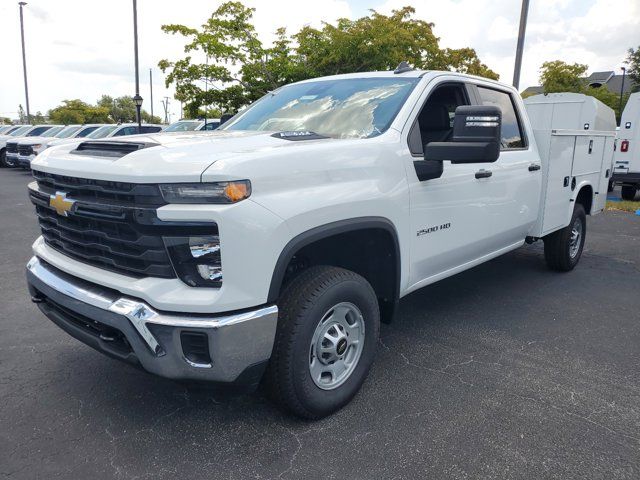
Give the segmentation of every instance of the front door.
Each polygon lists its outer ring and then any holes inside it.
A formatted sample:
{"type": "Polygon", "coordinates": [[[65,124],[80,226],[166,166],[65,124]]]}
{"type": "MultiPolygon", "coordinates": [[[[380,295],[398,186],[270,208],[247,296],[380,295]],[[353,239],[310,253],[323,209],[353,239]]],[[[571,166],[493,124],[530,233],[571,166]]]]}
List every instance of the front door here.
{"type": "Polygon", "coordinates": [[[423,161],[423,145],[435,141],[451,141],[454,112],[457,106],[470,104],[472,93],[464,83],[443,81],[429,91],[423,106],[411,127],[406,165],[410,191],[411,245],[411,259],[410,288],[415,289],[462,269],[468,264],[505,246],[502,237],[494,222],[493,213],[496,208],[496,200],[499,196],[495,186],[500,179],[500,159],[492,163],[464,164],[453,164],[447,161],[443,161],[443,172],[441,178],[419,181],[414,163],[423,161]],[[419,137],[421,141],[410,141],[419,137]]]}

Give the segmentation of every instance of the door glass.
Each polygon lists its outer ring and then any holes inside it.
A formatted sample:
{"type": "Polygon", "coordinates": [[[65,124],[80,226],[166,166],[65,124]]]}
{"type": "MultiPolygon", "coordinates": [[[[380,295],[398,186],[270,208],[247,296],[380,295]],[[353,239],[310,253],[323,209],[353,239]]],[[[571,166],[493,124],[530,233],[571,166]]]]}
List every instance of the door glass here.
{"type": "Polygon", "coordinates": [[[429,97],[422,109],[410,135],[410,150],[413,155],[422,155],[424,146],[431,142],[445,142],[451,140],[455,111],[458,106],[469,104],[463,85],[455,84],[448,84],[437,88],[429,97]]]}
{"type": "Polygon", "coordinates": [[[522,132],[512,99],[509,93],[478,86],[478,89],[482,104],[489,106],[498,106],[501,110],[502,114],[501,137],[501,150],[525,147],[522,132]]]}

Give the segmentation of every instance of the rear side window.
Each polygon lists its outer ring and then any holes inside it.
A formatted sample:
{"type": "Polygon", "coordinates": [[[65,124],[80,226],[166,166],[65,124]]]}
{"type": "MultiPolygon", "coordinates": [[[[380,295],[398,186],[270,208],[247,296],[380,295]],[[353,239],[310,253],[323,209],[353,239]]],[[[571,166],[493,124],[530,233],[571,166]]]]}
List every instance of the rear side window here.
{"type": "Polygon", "coordinates": [[[141,129],[141,133],[152,133],[159,132],[162,128],[163,127],[155,126],[142,126],[141,129]]]}
{"type": "Polygon", "coordinates": [[[482,105],[492,106],[496,106],[500,108],[502,113],[501,140],[501,150],[524,148],[525,144],[519,119],[517,115],[513,101],[510,94],[505,92],[479,86],[478,89],[482,105]]]}

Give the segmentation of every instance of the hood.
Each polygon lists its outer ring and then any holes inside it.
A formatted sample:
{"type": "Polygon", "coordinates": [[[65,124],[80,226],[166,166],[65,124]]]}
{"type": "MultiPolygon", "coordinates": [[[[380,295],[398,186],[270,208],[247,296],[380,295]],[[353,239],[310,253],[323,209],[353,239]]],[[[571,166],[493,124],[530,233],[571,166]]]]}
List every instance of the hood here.
{"type": "Polygon", "coordinates": [[[134,143],[145,144],[144,148],[117,158],[83,154],[75,151],[79,143],[60,145],[47,149],[34,160],[31,165],[33,169],[54,174],[68,175],[77,177],[138,183],[184,182],[199,182],[204,171],[213,164],[221,160],[229,163],[238,158],[272,155],[292,149],[303,149],[313,143],[327,143],[342,142],[346,140],[324,138],[304,140],[290,140],[274,137],[274,132],[238,131],[213,131],[208,133],[198,132],[187,132],[167,134],[161,133],[120,137],[103,140],[86,140],[95,143],[134,143]]]}
{"type": "Polygon", "coordinates": [[[45,144],[51,141],[58,140],[60,140],[55,137],[20,137],[20,139],[18,143],[21,145],[28,145],[45,144]]]}

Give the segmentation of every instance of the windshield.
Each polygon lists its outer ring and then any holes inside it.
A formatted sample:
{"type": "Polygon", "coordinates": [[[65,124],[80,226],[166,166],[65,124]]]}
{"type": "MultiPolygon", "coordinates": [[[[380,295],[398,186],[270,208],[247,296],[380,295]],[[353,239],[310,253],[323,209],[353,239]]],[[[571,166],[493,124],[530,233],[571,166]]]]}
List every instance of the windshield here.
{"type": "Polygon", "coordinates": [[[200,125],[201,121],[179,121],[170,125],[164,129],[164,132],[175,132],[190,131],[194,131],[200,125]]]}
{"type": "Polygon", "coordinates": [[[418,82],[420,78],[379,78],[373,77],[335,80],[315,81],[289,85],[267,95],[250,107],[235,120],[221,128],[225,130],[292,131],[308,131],[334,138],[366,138],[381,134],[388,128],[413,88],[418,82]]]}
{"type": "Polygon", "coordinates": [[[40,127],[36,127],[27,134],[27,136],[31,137],[36,136],[40,136],[46,132],[53,129],[49,126],[38,126],[40,127]]]}
{"type": "Polygon", "coordinates": [[[56,138],[60,138],[60,139],[64,138],[68,138],[75,134],[80,128],[79,126],[74,126],[70,127],[65,128],[55,135],[56,138]]]}
{"type": "Polygon", "coordinates": [[[94,139],[103,138],[112,133],[117,127],[118,129],[118,125],[106,125],[99,128],[88,135],[85,137],[94,139]]]}
{"type": "Polygon", "coordinates": [[[30,126],[24,126],[15,130],[10,133],[11,136],[17,136],[15,137],[22,136],[27,132],[30,128],[33,128],[30,126]]]}

